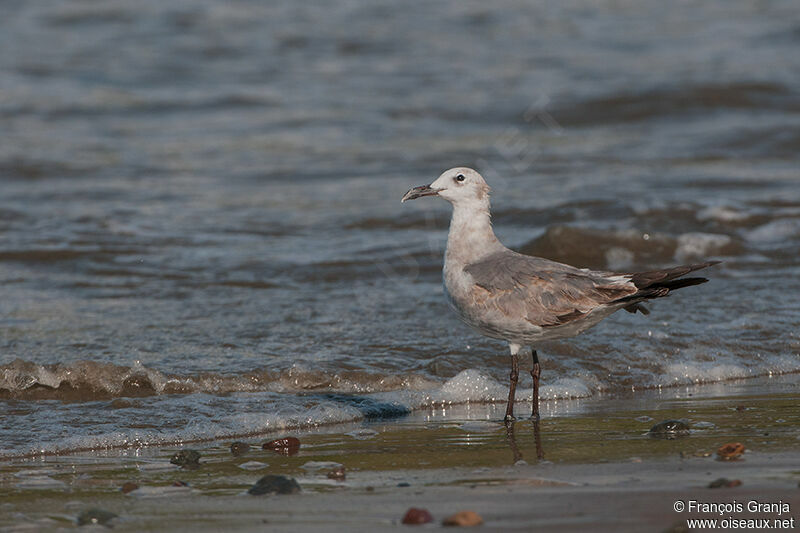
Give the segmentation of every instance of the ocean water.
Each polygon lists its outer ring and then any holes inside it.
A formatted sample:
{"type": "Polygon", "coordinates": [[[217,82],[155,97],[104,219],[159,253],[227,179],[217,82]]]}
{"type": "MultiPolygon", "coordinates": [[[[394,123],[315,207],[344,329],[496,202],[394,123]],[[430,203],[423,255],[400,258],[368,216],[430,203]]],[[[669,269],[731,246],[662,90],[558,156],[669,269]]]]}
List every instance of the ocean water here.
{"type": "MultiPolygon", "coordinates": [[[[440,270],[450,210],[446,203],[427,198],[400,205],[401,194],[457,164],[477,167],[493,188],[494,225],[499,238],[515,249],[581,266],[630,271],[714,258],[725,262],[705,272],[711,281],[653,303],[650,316],[618,314],[576,339],[542,344],[543,397],[552,400],[800,372],[800,170],[800,12],[793,1],[681,3],[667,10],[658,2],[541,3],[499,2],[280,4],[258,2],[69,1],[57,3],[19,2],[0,10],[0,456],[182,442],[385,417],[457,404],[506,401],[508,349],[461,326],[444,301],[440,270]]],[[[517,398],[531,397],[527,381],[517,398]]]]}

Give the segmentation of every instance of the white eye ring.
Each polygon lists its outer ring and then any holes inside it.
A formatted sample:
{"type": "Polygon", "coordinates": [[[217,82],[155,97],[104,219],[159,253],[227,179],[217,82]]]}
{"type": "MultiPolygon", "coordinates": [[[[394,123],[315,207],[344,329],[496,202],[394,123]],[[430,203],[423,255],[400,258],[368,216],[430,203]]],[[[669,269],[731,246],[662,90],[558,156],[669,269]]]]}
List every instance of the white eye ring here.
{"type": "Polygon", "coordinates": [[[464,182],[466,178],[465,177],[463,174],[459,174],[453,179],[458,182],[464,182]]]}

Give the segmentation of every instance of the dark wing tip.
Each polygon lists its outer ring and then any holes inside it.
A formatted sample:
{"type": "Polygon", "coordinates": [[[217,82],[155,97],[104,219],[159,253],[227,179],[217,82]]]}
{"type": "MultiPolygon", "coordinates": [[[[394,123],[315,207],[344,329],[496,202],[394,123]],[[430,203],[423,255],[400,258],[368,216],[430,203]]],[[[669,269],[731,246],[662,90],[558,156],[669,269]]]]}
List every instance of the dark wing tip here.
{"type": "Polygon", "coordinates": [[[640,303],[636,303],[625,307],[625,311],[634,314],[638,311],[639,312],[644,315],[649,315],[650,311],[646,307],[640,303]]]}
{"type": "Polygon", "coordinates": [[[673,290],[685,287],[697,285],[705,283],[709,281],[707,278],[697,277],[690,278],[685,278],[675,279],[658,285],[661,287],[666,288],[669,290],[673,290]]]}
{"type": "MultiPolygon", "coordinates": [[[[637,289],[644,289],[652,287],[665,286],[669,282],[697,270],[703,269],[721,263],[721,261],[708,261],[708,262],[679,266],[661,270],[633,273],[631,279],[637,289]]],[[[691,278],[695,280],[703,279],[692,284],[702,283],[709,280],[703,278],[691,278]]],[[[678,287],[669,287],[673,289],[678,287]]]]}

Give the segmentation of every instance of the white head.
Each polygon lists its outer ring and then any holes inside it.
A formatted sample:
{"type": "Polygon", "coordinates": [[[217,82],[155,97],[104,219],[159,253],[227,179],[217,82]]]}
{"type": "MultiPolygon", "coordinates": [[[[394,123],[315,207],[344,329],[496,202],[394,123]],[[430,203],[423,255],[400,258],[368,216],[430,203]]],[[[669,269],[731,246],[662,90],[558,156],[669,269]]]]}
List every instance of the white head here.
{"type": "Polygon", "coordinates": [[[445,171],[432,184],[411,188],[403,197],[401,201],[412,200],[420,197],[437,195],[447,200],[455,207],[465,207],[475,209],[484,209],[488,211],[490,188],[480,174],[471,168],[463,167],[456,167],[445,171]]]}

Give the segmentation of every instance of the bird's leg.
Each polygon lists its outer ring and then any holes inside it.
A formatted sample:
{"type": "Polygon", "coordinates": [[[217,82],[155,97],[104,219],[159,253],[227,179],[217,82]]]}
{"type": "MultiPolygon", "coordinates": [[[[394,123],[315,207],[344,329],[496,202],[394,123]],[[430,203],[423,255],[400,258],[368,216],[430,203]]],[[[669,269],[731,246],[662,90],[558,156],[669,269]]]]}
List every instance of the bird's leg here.
{"type": "Polygon", "coordinates": [[[533,381],[533,389],[532,400],[533,404],[532,409],[532,418],[535,420],[539,420],[539,383],[541,371],[538,355],[535,349],[532,349],[532,354],[533,366],[530,373],[533,381]]]}
{"type": "Polygon", "coordinates": [[[514,418],[513,414],[513,410],[515,398],[515,392],[518,380],[519,368],[518,353],[521,347],[521,346],[514,344],[510,344],[512,366],[510,374],[510,382],[509,393],[505,418],[505,423],[513,422],[514,418]]]}

